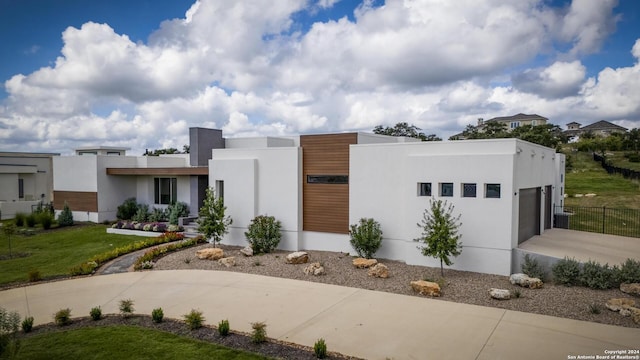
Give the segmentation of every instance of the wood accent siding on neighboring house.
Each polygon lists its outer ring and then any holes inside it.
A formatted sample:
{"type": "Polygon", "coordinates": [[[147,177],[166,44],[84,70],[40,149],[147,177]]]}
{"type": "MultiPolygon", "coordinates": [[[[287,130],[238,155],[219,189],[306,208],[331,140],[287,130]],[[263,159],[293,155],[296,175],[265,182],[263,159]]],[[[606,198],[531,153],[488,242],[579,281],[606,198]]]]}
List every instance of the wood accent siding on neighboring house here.
{"type": "Polygon", "coordinates": [[[300,145],[302,149],[303,157],[303,230],[346,234],[349,230],[349,184],[335,184],[307,183],[307,175],[349,175],[349,145],[357,143],[357,133],[348,133],[344,134],[312,135],[304,135],[300,137],[300,145]]]}
{"type": "Polygon", "coordinates": [[[173,167],[169,168],[106,168],[106,175],[134,175],[167,176],[174,175],[172,176],[187,175],[208,175],[208,167],[173,167]]]}
{"type": "Polygon", "coordinates": [[[98,212],[98,199],[97,192],[60,191],[54,191],[54,200],[53,204],[55,210],[62,210],[66,201],[72,211],[77,211],[98,212]]]}

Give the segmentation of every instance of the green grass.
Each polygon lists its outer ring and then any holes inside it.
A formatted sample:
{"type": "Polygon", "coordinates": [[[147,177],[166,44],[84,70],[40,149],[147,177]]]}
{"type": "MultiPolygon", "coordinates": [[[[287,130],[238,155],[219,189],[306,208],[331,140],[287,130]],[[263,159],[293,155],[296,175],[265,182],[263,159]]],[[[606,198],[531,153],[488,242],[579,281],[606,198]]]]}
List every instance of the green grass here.
{"type": "Polygon", "coordinates": [[[640,162],[631,162],[626,158],[624,156],[625,153],[628,153],[628,151],[619,151],[615,152],[607,152],[607,158],[610,163],[614,166],[618,167],[625,168],[637,171],[640,171],[640,162]]]}
{"type": "Polygon", "coordinates": [[[113,359],[216,359],[248,360],[268,358],[259,355],[227,348],[222,346],[175,335],[161,331],[132,326],[104,326],[65,331],[37,335],[21,340],[21,349],[17,359],[113,359]]]}
{"type": "MultiPolygon", "coordinates": [[[[15,282],[28,281],[28,272],[32,270],[38,270],[43,278],[47,278],[69,274],[69,269],[74,266],[86,261],[93,256],[130,243],[141,240],[137,237],[113,234],[106,234],[106,225],[86,225],[66,228],[53,231],[41,232],[33,236],[13,235],[11,239],[12,253],[29,253],[29,256],[10,259],[0,260],[0,285],[15,282]]],[[[0,233],[0,255],[9,255],[9,244],[4,234],[0,233]]]]}

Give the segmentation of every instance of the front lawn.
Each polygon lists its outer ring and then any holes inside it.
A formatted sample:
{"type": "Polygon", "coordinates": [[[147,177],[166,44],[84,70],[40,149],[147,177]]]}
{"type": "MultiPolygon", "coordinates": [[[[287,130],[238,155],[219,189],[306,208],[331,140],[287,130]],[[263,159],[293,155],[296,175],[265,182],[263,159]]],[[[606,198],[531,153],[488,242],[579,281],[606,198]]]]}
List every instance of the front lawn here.
{"type": "Polygon", "coordinates": [[[41,232],[33,236],[17,235],[11,236],[11,252],[19,257],[9,258],[9,243],[5,235],[0,232],[0,285],[5,285],[9,283],[28,281],[28,273],[35,270],[39,271],[42,278],[47,278],[68,275],[70,268],[86,261],[93,256],[140,240],[138,237],[113,234],[106,234],[106,225],[97,225],[91,224],[41,232]]]}

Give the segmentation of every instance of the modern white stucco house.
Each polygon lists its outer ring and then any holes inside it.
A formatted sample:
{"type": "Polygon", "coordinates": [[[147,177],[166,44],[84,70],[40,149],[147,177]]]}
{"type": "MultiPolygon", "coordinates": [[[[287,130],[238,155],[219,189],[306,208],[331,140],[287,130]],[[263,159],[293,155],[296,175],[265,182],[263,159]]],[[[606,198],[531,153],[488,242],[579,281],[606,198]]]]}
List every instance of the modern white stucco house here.
{"type": "Polygon", "coordinates": [[[479,140],[447,142],[415,142],[410,139],[353,133],[348,134],[307,135],[291,138],[227,139],[227,148],[214,150],[209,165],[210,182],[224,198],[228,213],[234,220],[230,233],[225,237],[224,243],[246,245],[243,233],[253,217],[263,214],[275,216],[283,224],[283,237],[279,248],[291,250],[309,249],[351,252],[347,227],[363,217],[373,218],[381,224],[384,235],[383,245],[376,256],[405,261],[410,264],[434,266],[439,264],[436,260],[422,256],[414,240],[422,231],[417,225],[431,197],[446,200],[455,206],[455,212],[461,214],[463,251],[452,268],[506,275],[511,273],[512,251],[521,242],[551,227],[553,205],[561,205],[564,183],[564,156],[551,149],[515,139],[479,140]]]}

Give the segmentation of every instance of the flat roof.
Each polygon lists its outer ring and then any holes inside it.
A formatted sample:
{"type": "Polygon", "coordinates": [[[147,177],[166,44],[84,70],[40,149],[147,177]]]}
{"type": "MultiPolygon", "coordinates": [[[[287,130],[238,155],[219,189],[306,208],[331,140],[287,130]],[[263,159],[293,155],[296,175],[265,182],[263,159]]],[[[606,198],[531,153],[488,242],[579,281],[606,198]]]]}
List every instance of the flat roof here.
{"type": "Polygon", "coordinates": [[[106,175],[127,175],[132,176],[143,175],[172,175],[176,176],[183,175],[209,175],[209,167],[151,167],[149,168],[106,168],[106,175]]]}

